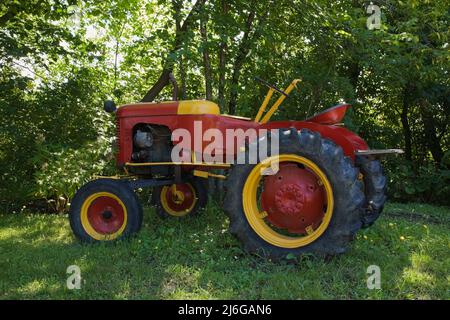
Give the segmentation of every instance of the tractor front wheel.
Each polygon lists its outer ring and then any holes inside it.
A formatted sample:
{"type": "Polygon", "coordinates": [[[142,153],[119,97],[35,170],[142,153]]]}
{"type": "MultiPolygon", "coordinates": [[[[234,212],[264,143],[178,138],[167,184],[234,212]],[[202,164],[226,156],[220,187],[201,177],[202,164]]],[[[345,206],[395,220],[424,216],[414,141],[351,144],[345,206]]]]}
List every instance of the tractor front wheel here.
{"type": "Polygon", "coordinates": [[[276,259],[281,259],[291,255],[297,256],[306,253],[312,253],[324,256],[343,253],[361,225],[360,216],[364,200],[363,185],[358,179],[358,169],[354,167],[352,161],[344,155],[342,149],[330,140],[322,138],[319,133],[304,129],[300,131],[292,130],[280,130],[279,137],[271,137],[271,139],[279,139],[279,155],[266,158],[256,164],[237,165],[233,167],[229,176],[225,207],[230,220],[230,232],[238,238],[247,252],[256,253],[276,259]]]}
{"type": "Polygon", "coordinates": [[[142,223],[143,214],[142,208],[136,195],[131,188],[123,182],[115,179],[97,179],[86,184],[78,190],[73,199],[70,208],[69,214],[70,224],[75,236],[84,242],[110,241],[129,236],[139,231],[142,223]]]}
{"type": "Polygon", "coordinates": [[[179,218],[187,216],[192,216],[196,215],[206,206],[208,197],[206,187],[203,181],[197,178],[193,178],[184,183],[164,186],[154,188],[152,194],[152,202],[156,207],[157,214],[162,218],[175,217],[179,218]]]}

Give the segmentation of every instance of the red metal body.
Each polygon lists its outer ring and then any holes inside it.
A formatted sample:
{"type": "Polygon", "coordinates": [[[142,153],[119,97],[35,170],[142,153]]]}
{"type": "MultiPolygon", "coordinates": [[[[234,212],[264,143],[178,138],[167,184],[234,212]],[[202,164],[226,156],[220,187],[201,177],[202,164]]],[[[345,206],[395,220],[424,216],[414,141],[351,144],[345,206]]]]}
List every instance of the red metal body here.
{"type": "MultiPolygon", "coordinates": [[[[116,112],[119,143],[119,152],[117,158],[117,165],[122,166],[126,163],[131,161],[131,157],[133,145],[133,128],[140,123],[163,125],[167,127],[172,131],[176,129],[185,129],[189,131],[192,139],[191,144],[195,152],[202,153],[204,149],[211,142],[205,141],[199,142],[199,133],[202,137],[207,129],[218,129],[225,135],[227,129],[273,129],[294,127],[298,130],[305,128],[318,132],[324,137],[333,141],[342,147],[345,155],[354,160],[356,150],[368,150],[366,142],[354,133],[341,126],[334,125],[342,120],[349,105],[340,105],[329,109],[315,116],[304,121],[275,121],[262,124],[252,121],[223,115],[209,114],[177,114],[178,102],[167,102],[158,104],[138,104],[122,106],[116,112]],[[201,122],[200,132],[195,132],[195,121],[201,122]]],[[[227,150],[226,146],[222,146],[222,154],[235,154],[237,149],[227,150]]]]}
{"type": "MultiPolygon", "coordinates": [[[[306,129],[319,133],[323,137],[331,140],[341,147],[345,155],[354,160],[356,151],[367,150],[368,146],[362,138],[342,126],[341,122],[350,105],[344,104],[333,107],[303,121],[278,121],[266,122],[273,112],[269,109],[265,116],[259,121],[219,114],[219,107],[211,102],[196,101],[133,104],[120,107],[116,112],[119,149],[116,164],[120,167],[132,162],[133,148],[135,144],[133,140],[136,132],[147,125],[158,125],[159,130],[166,134],[167,130],[161,129],[162,125],[170,131],[174,145],[182,143],[177,150],[186,149],[186,144],[190,145],[188,150],[193,151],[197,161],[204,162],[199,156],[210,155],[223,164],[235,160],[246,140],[252,140],[272,129],[293,128],[297,130],[306,129]],[[230,134],[235,141],[230,145],[230,134]]],[[[260,196],[260,207],[272,226],[294,235],[309,235],[321,225],[329,204],[324,184],[320,177],[311,169],[292,162],[282,162],[276,174],[264,176],[260,196]]],[[[194,194],[186,184],[177,184],[175,189],[168,188],[161,200],[171,212],[180,212],[189,211],[194,204],[194,194]]],[[[151,163],[144,162],[132,164],[147,166],[163,166],[167,163],[155,161],[151,163]]],[[[191,171],[199,167],[193,163],[182,167],[183,171],[191,171]]],[[[96,220],[98,227],[103,227],[104,222],[99,215],[96,220]]],[[[202,166],[198,172],[211,169],[209,166],[202,166]]],[[[108,211],[118,212],[115,208],[108,211]]],[[[187,157],[189,162],[194,158],[187,157]]],[[[116,215],[120,221],[120,215],[116,215]]]]}

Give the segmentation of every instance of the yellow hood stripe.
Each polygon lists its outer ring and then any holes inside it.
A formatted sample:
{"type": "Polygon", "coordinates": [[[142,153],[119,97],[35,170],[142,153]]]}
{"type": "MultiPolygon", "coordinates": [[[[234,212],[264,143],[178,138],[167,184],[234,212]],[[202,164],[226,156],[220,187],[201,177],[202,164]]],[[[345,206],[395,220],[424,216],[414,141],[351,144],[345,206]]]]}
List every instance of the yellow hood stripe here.
{"type": "Polygon", "coordinates": [[[220,111],[219,106],[215,103],[210,101],[204,100],[188,100],[184,101],[180,101],[178,106],[178,110],[177,112],[179,115],[184,114],[210,114],[219,115],[220,111]]]}

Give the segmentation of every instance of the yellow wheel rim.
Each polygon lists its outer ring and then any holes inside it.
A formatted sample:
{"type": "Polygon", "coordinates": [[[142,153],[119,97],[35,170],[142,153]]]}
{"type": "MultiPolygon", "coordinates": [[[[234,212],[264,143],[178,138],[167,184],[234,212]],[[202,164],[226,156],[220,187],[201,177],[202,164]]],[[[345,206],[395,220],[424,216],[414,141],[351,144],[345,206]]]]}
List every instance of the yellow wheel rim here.
{"type": "Polygon", "coordinates": [[[272,156],[257,164],[252,170],[248,176],[244,186],[242,195],[243,203],[243,209],[247,220],[254,231],[265,241],[275,246],[285,248],[298,248],[310,244],[320,237],[326,230],[332,218],[334,203],[334,199],[331,184],[322,170],[312,161],[304,157],[292,154],[285,154],[277,156],[272,156]],[[303,165],[313,172],[320,180],[324,187],[326,193],[327,207],[320,225],[314,230],[310,230],[307,235],[300,237],[293,237],[282,234],[271,228],[263,218],[268,214],[265,212],[261,212],[258,205],[257,191],[261,180],[261,172],[282,162],[291,162],[303,165]]]}
{"type": "Polygon", "coordinates": [[[189,183],[182,184],[169,186],[164,186],[161,191],[160,196],[160,201],[161,205],[165,212],[172,216],[179,217],[186,216],[192,211],[195,206],[197,202],[197,195],[194,187],[189,183]]]}
{"type": "Polygon", "coordinates": [[[88,235],[97,240],[113,240],[120,236],[126,228],[127,222],[127,211],[123,202],[114,194],[107,192],[100,192],[90,195],[84,202],[81,209],[81,224],[88,235]],[[102,216],[105,212],[111,214],[112,221],[111,219],[110,221],[102,216]]]}

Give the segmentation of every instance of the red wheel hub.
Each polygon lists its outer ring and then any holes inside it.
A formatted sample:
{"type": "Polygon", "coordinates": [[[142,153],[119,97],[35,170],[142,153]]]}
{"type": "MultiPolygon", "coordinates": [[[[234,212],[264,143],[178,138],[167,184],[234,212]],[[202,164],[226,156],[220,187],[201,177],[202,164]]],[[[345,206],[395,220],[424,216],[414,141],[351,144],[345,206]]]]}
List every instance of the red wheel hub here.
{"type": "Polygon", "coordinates": [[[94,230],[101,234],[112,234],[118,231],[122,226],[124,222],[124,218],[125,214],[122,206],[116,199],[106,196],[100,196],[94,200],[89,206],[87,216],[90,224],[94,230]]]}
{"type": "Polygon", "coordinates": [[[280,163],[280,168],[276,175],[265,176],[263,186],[263,191],[261,195],[261,205],[263,210],[267,212],[267,218],[270,223],[279,228],[288,230],[291,233],[303,234],[308,232],[309,228],[315,229],[319,226],[323,218],[326,206],[326,193],[319,177],[311,171],[294,163],[280,163]]]}
{"type": "Polygon", "coordinates": [[[278,211],[286,215],[294,216],[298,212],[302,210],[304,203],[304,197],[301,188],[296,184],[285,184],[275,193],[275,204],[278,211]]]}
{"type": "Polygon", "coordinates": [[[168,207],[172,210],[176,212],[182,212],[191,209],[194,203],[195,199],[195,193],[193,189],[189,184],[185,183],[186,184],[177,184],[175,193],[172,187],[168,187],[168,189],[165,195],[165,200],[168,207]]]}

